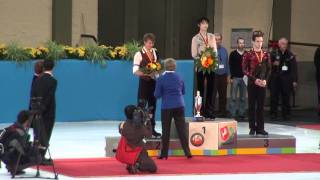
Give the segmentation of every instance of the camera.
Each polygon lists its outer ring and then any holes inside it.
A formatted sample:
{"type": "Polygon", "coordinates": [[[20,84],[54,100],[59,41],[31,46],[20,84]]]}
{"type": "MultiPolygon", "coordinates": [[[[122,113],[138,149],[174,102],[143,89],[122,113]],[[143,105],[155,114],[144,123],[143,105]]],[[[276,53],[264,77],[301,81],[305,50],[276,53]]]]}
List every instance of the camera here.
{"type": "Polygon", "coordinates": [[[134,110],[133,115],[133,122],[137,125],[146,125],[151,122],[150,121],[153,115],[152,110],[153,112],[154,107],[151,106],[151,107],[146,108],[146,101],[144,100],[139,100],[139,106],[134,110]]]}

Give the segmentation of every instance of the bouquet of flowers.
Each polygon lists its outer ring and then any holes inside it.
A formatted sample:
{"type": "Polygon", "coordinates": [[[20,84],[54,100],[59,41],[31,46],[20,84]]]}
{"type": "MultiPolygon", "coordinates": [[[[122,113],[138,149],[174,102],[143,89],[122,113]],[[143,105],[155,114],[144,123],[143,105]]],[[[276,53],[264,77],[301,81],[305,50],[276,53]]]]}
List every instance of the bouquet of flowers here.
{"type": "Polygon", "coordinates": [[[218,60],[216,54],[216,52],[212,49],[214,48],[207,48],[201,52],[200,58],[195,60],[195,62],[196,68],[204,73],[210,73],[216,70],[218,66],[218,60]]]}
{"type": "Polygon", "coordinates": [[[160,63],[156,62],[151,62],[147,64],[147,66],[140,68],[140,72],[141,70],[144,74],[148,74],[157,73],[162,70],[162,67],[160,63]]]}

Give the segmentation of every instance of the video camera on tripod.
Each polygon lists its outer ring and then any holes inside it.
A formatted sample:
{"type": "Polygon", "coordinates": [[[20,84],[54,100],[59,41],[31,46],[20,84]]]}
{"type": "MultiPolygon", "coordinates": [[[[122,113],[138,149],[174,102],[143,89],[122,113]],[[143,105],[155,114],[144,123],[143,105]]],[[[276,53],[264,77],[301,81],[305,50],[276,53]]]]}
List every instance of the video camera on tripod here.
{"type": "Polygon", "coordinates": [[[146,101],[141,99],[140,101],[139,99],[139,105],[133,113],[133,122],[138,125],[138,124],[147,125],[149,123],[151,123],[151,118],[153,117],[153,113],[152,112],[154,108],[153,106],[147,108],[146,105],[146,101]]]}

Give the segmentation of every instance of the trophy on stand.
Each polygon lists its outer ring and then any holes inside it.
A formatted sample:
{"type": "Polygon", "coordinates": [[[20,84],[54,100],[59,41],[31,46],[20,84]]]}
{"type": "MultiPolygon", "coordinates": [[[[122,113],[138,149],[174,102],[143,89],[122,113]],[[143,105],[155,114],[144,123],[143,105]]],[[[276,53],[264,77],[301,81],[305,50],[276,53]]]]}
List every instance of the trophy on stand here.
{"type": "Polygon", "coordinates": [[[194,108],[195,110],[194,121],[204,121],[204,117],[202,116],[201,115],[200,111],[202,107],[202,97],[200,95],[200,91],[197,91],[197,96],[196,94],[194,108]]]}

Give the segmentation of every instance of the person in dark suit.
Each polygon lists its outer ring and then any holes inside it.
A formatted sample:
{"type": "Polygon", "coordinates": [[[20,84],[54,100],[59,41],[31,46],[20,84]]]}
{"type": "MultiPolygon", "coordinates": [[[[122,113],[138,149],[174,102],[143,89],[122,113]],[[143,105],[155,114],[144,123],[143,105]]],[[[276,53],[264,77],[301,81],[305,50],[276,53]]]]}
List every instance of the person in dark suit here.
{"type": "Polygon", "coordinates": [[[43,63],[43,67],[44,71],[42,75],[34,82],[34,85],[32,91],[32,97],[41,97],[41,112],[42,118],[40,122],[38,123],[39,125],[40,126],[35,128],[35,133],[38,139],[40,146],[42,146],[44,150],[40,152],[44,159],[47,150],[54,125],[55,121],[55,113],[56,109],[55,94],[57,86],[57,81],[53,76],[52,72],[54,67],[54,61],[50,60],[45,60],[43,63]]]}
{"type": "Polygon", "coordinates": [[[162,145],[161,154],[158,159],[167,159],[168,155],[169,140],[170,134],[170,129],[172,118],[174,119],[176,128],[177,130],[181,145],[187,158],[192,158],[190,151],[186,134],[184,106],[185,106],[183,96],[185,93],[185,89],[184,82],[180,76],[175,72],[176,67],[176,63],[174,59],[170,58],[165,60],[164,67],[165,65],[165,71],[162,76],[159,77],[156,82],[155,97],[158,98],[162,98],[161,112],[162,130],[162,145]]]}
{"type": "Polygon", "coordinates": [[[320,48],[319,46],[316,50],[314,57],[314,63],[316,70],[316,79],[318,91],[318,115],[320,118],[320,48]]]}
{"type": "MultiPolygon", "coordinates": [[[[30,96],[30,101],[31,103],[32,94],[32,92],[34,88],[35,81],[40,77],[43,72],[43,60],[38,60],[34,65],[34,73],[31,85],[31,90],[30,95],[31,97],[30,96]]],[[[29,106],[29,110],[31,110],[31,104],[29,106]]]]}

